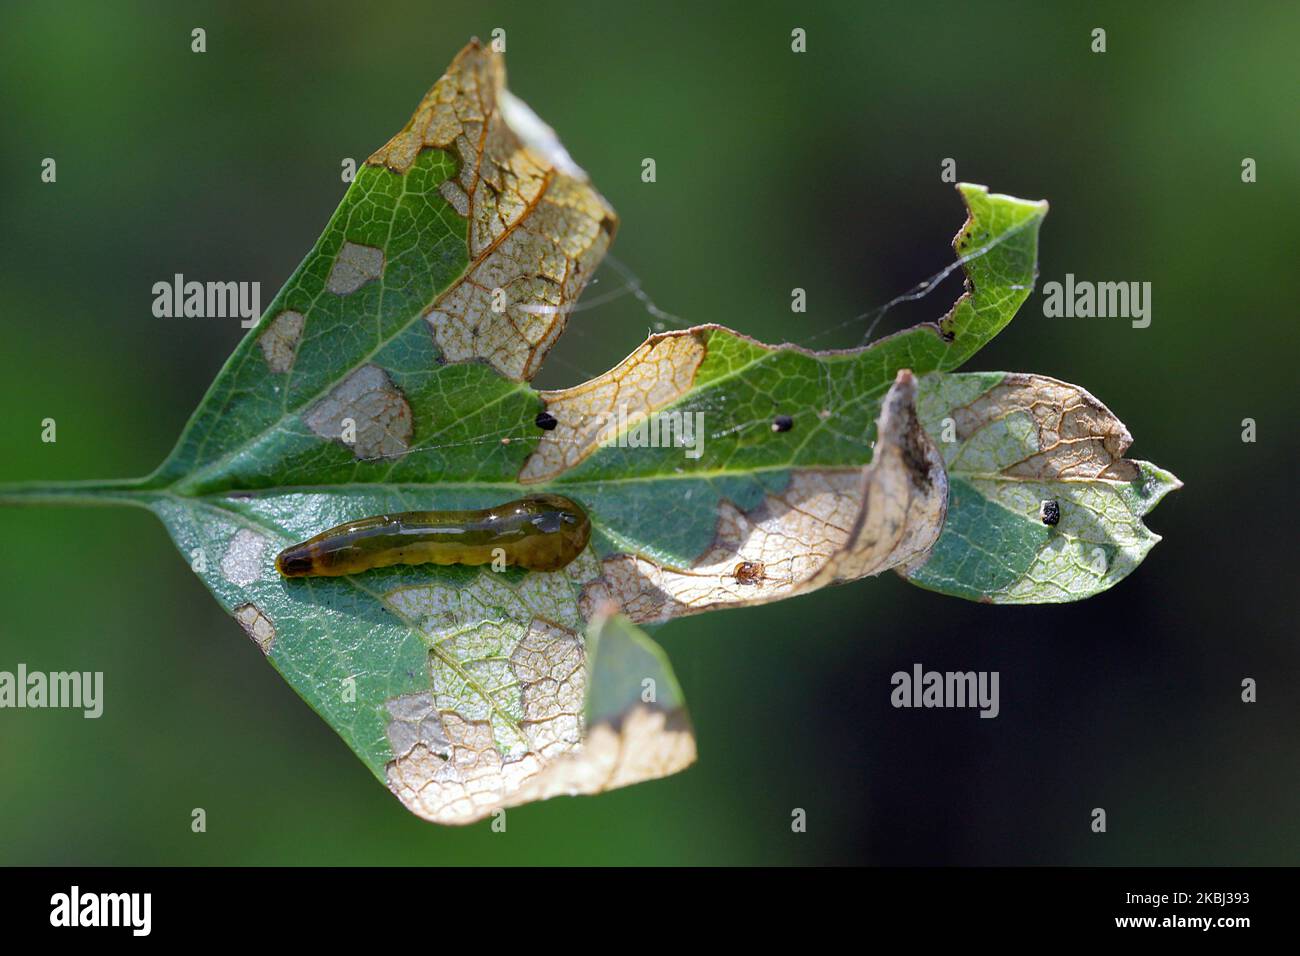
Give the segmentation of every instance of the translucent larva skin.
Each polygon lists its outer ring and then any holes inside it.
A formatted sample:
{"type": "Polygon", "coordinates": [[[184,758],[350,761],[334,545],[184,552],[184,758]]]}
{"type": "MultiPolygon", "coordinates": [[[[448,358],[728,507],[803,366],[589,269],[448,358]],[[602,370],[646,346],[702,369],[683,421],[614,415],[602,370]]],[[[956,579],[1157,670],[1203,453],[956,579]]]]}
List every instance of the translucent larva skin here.
{"type": "Polygon", "coordinates": [[[573,561],[585,548],[590,538],[590,521],[581,507],[563,496],[547,494],[527,497],[486,510],[404,512],[365,518],[339,525],[282,551],[276,558],[276,569],[286,578],[313,576],[341,576],[399,564],[416,565],[425,563],[478,565],[491,563],[498,548],[507,564],[540,571],[557,571],[573,561]]]}

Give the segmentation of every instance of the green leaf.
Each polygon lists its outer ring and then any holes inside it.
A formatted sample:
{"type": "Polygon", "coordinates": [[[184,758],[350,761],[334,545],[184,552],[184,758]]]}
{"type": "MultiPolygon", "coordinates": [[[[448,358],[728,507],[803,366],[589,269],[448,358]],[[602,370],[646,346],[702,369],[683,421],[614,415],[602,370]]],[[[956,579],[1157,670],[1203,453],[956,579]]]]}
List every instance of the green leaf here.
{"type": "Polygon", "coordinates": [[[1085,390],[1044,376],[1003,373],[930,375],[920,381],[917,414],[942,453],[949,480],[949,499],[942,534],[930,552],[899,570],[910,580],[927,588],[970,599],[1007,604],[1055,603],[1082,599],[1109,588],[1132,572],[1160,538],[1146,528],[1141,519],[1170,491],[1181,487],[1181,481],[1150,463],[1122,458],[1133,439],[1118,418],[1085,390]]]}
{"type": "Polygon", "coordinates": [[[617,217],[545,125],[505,88],[502,57],[471,42],[421,102],[409,124],[363,165],[318,242],[220,372],[165,463],[139,482],[0,488],[0,503],[124,503],[148,507],[162,519],[184,558],[286,679],[412,812],[441,823],[468,823],[510,806],[560,793],[589,793],[673,772],[694,759],[695,747],[680,690],[661,651],[632,624],[779,599],[907,564],[916,580],[970,597],[1019,595],[1023,583],[994,579],[1005,557],[1029,553],[1033,529],[971,516],[972,490],[1006,510],[993,476],[946,471],[944,444],[931,438],[915,410],[920,375],[928,414],[945,407],[947,373],[1004,328],[1034,285],[1038,231],[1047,206],[959,185],[969,218],[954,241],[968,289],[947,315],[854,350],[823,352],[763,344],[715,324],[651,336],[615,369],[571,389],[538,392],[529,385],[616,232],[617,217]],[[593,543],[573,563],[556,573],[430,565],[377,569],[348,577],[281,579],[273,568],[276,551],[344,521],[395,511],[489,507],[537,491],[557,491],[577,501],[593,520],[593,543]],[[962,527],[990,550],[968,567],[948,556],[962,527]]]}

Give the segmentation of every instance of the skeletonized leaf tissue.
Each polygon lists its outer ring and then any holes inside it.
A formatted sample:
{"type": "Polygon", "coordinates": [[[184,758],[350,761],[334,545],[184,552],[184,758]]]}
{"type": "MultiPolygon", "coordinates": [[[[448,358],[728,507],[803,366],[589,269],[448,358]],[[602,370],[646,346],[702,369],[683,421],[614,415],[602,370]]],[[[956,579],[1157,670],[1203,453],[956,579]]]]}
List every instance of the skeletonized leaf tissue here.
{"type": "Polygon", "coordinates": [[[529,386],[617,232],[617,216],[545,124],[506,89],[502,57],[472,41],[421,101],[409,123],[364,163],[316,244],[221,370],[168,458],[142,480],[0,487],[3,503],[121,503],[146,507],[163,521],[182,555],[205,554],[200,578],[292,686],[414,814],[442,824],[470,823],[502,808],[561,794],[589,794],[678,772],[696,759],[695,736],[668,658],[636,624],[785,598],[892,569],[922,587],[973,600],[1011,604],[1073,601],[1106,590],[1134,570],[1157,539],[1141,519],[1179,481],[1152,464],[1123,457],[1132,439],[1122,423],[1084,389],[1035,374],[954,372],[1011,320],[1034,285],[1039,228],[1048,206],[959,185],[968,216],[955,241],[968,288],[945,316],[850,351],[817,352],[759,342],[714,323],[652,335],[614,368],[576,387],[542,392],[529,386]],[[332,577],[281,577],[273,561],[280,550],[348,521],[398,512],[484,509],[542,493],[575,501],[590,519],[590,544],[555,572],[491,563],[395,565],[332,577]],[[682,454],[696,426],[708,433],[697,454],[682,454]],[[646,440],[652,428],[678,440],[646,440]]]}

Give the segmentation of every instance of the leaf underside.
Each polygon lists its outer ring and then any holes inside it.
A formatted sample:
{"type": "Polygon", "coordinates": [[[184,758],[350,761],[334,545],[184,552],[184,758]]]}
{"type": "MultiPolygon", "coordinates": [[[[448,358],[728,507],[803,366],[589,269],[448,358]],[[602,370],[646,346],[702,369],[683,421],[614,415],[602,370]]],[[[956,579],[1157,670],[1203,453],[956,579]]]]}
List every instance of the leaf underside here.
{"type": "Polygon", "coordinates": [[[679,771],[695,758],[695,742],[682,696],[665,655],[636,625],[719,608],[771,601],[894,568],[921,586],[972,599],[1015,603],[1073,600],[1105,589],[1131,571],[1157,539],[1139,520],[1177,481],[1152,465],[1121,459],[1129,438],[1117,419],[1083,390],[1038,376],[950,374],[1006,325],[1034,286],[1038,231],[1047,206],[959,185],[969,217],[954,241],[968,288],[946,316],[854,350],[823,352],[763,344],[716,324],[652,335],[616,368],[576,388],[538,392],[529,385],[617,230],[617,216],[538,118],[505,89],[502,57],[471,42],[426,96],[407,126],[363,165],[316,245],[225,365],[168,458],[153,475],[121,490],[157,513],[196,572],[290,683],[413,813],[441,823],[469,823],[502,808],[562,793],[591,793],[679,771]],[[349,577],[281,580],[272,566],[278,550],[346,520],[393,511],[485,507],[547,489],[579,501],[593,520],[592,545],[566,569],[550,573],[453,566],[392,567],[349,577]],[[1049,528],[1037,517],[1042,499],[1060,501],[1060,523],[1049,528]],[[535,424],[543,409],[557,422],[551,431],[535,424]]]}

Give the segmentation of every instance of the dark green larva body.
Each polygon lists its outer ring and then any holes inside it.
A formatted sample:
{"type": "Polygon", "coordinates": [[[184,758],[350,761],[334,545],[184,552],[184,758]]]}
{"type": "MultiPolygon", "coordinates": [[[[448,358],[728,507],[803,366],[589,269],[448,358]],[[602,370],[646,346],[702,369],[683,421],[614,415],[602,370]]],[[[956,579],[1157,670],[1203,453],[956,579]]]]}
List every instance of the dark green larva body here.
{"type": "Polygon", "coordinates": [[[572,501],[559,495],[544,494],[527,497],[492,508],[479,510],[408,512],[369,517],[339,525],[282,551],[276,558],[276,568],[283,577],[340,576],[400,564],[414,565],[426,563],[478,565],[491,563],[499,554],[507,564],[544,572],[562,569],[580,554],[590,540],[590,522],[584,511],[572,501]]]}

